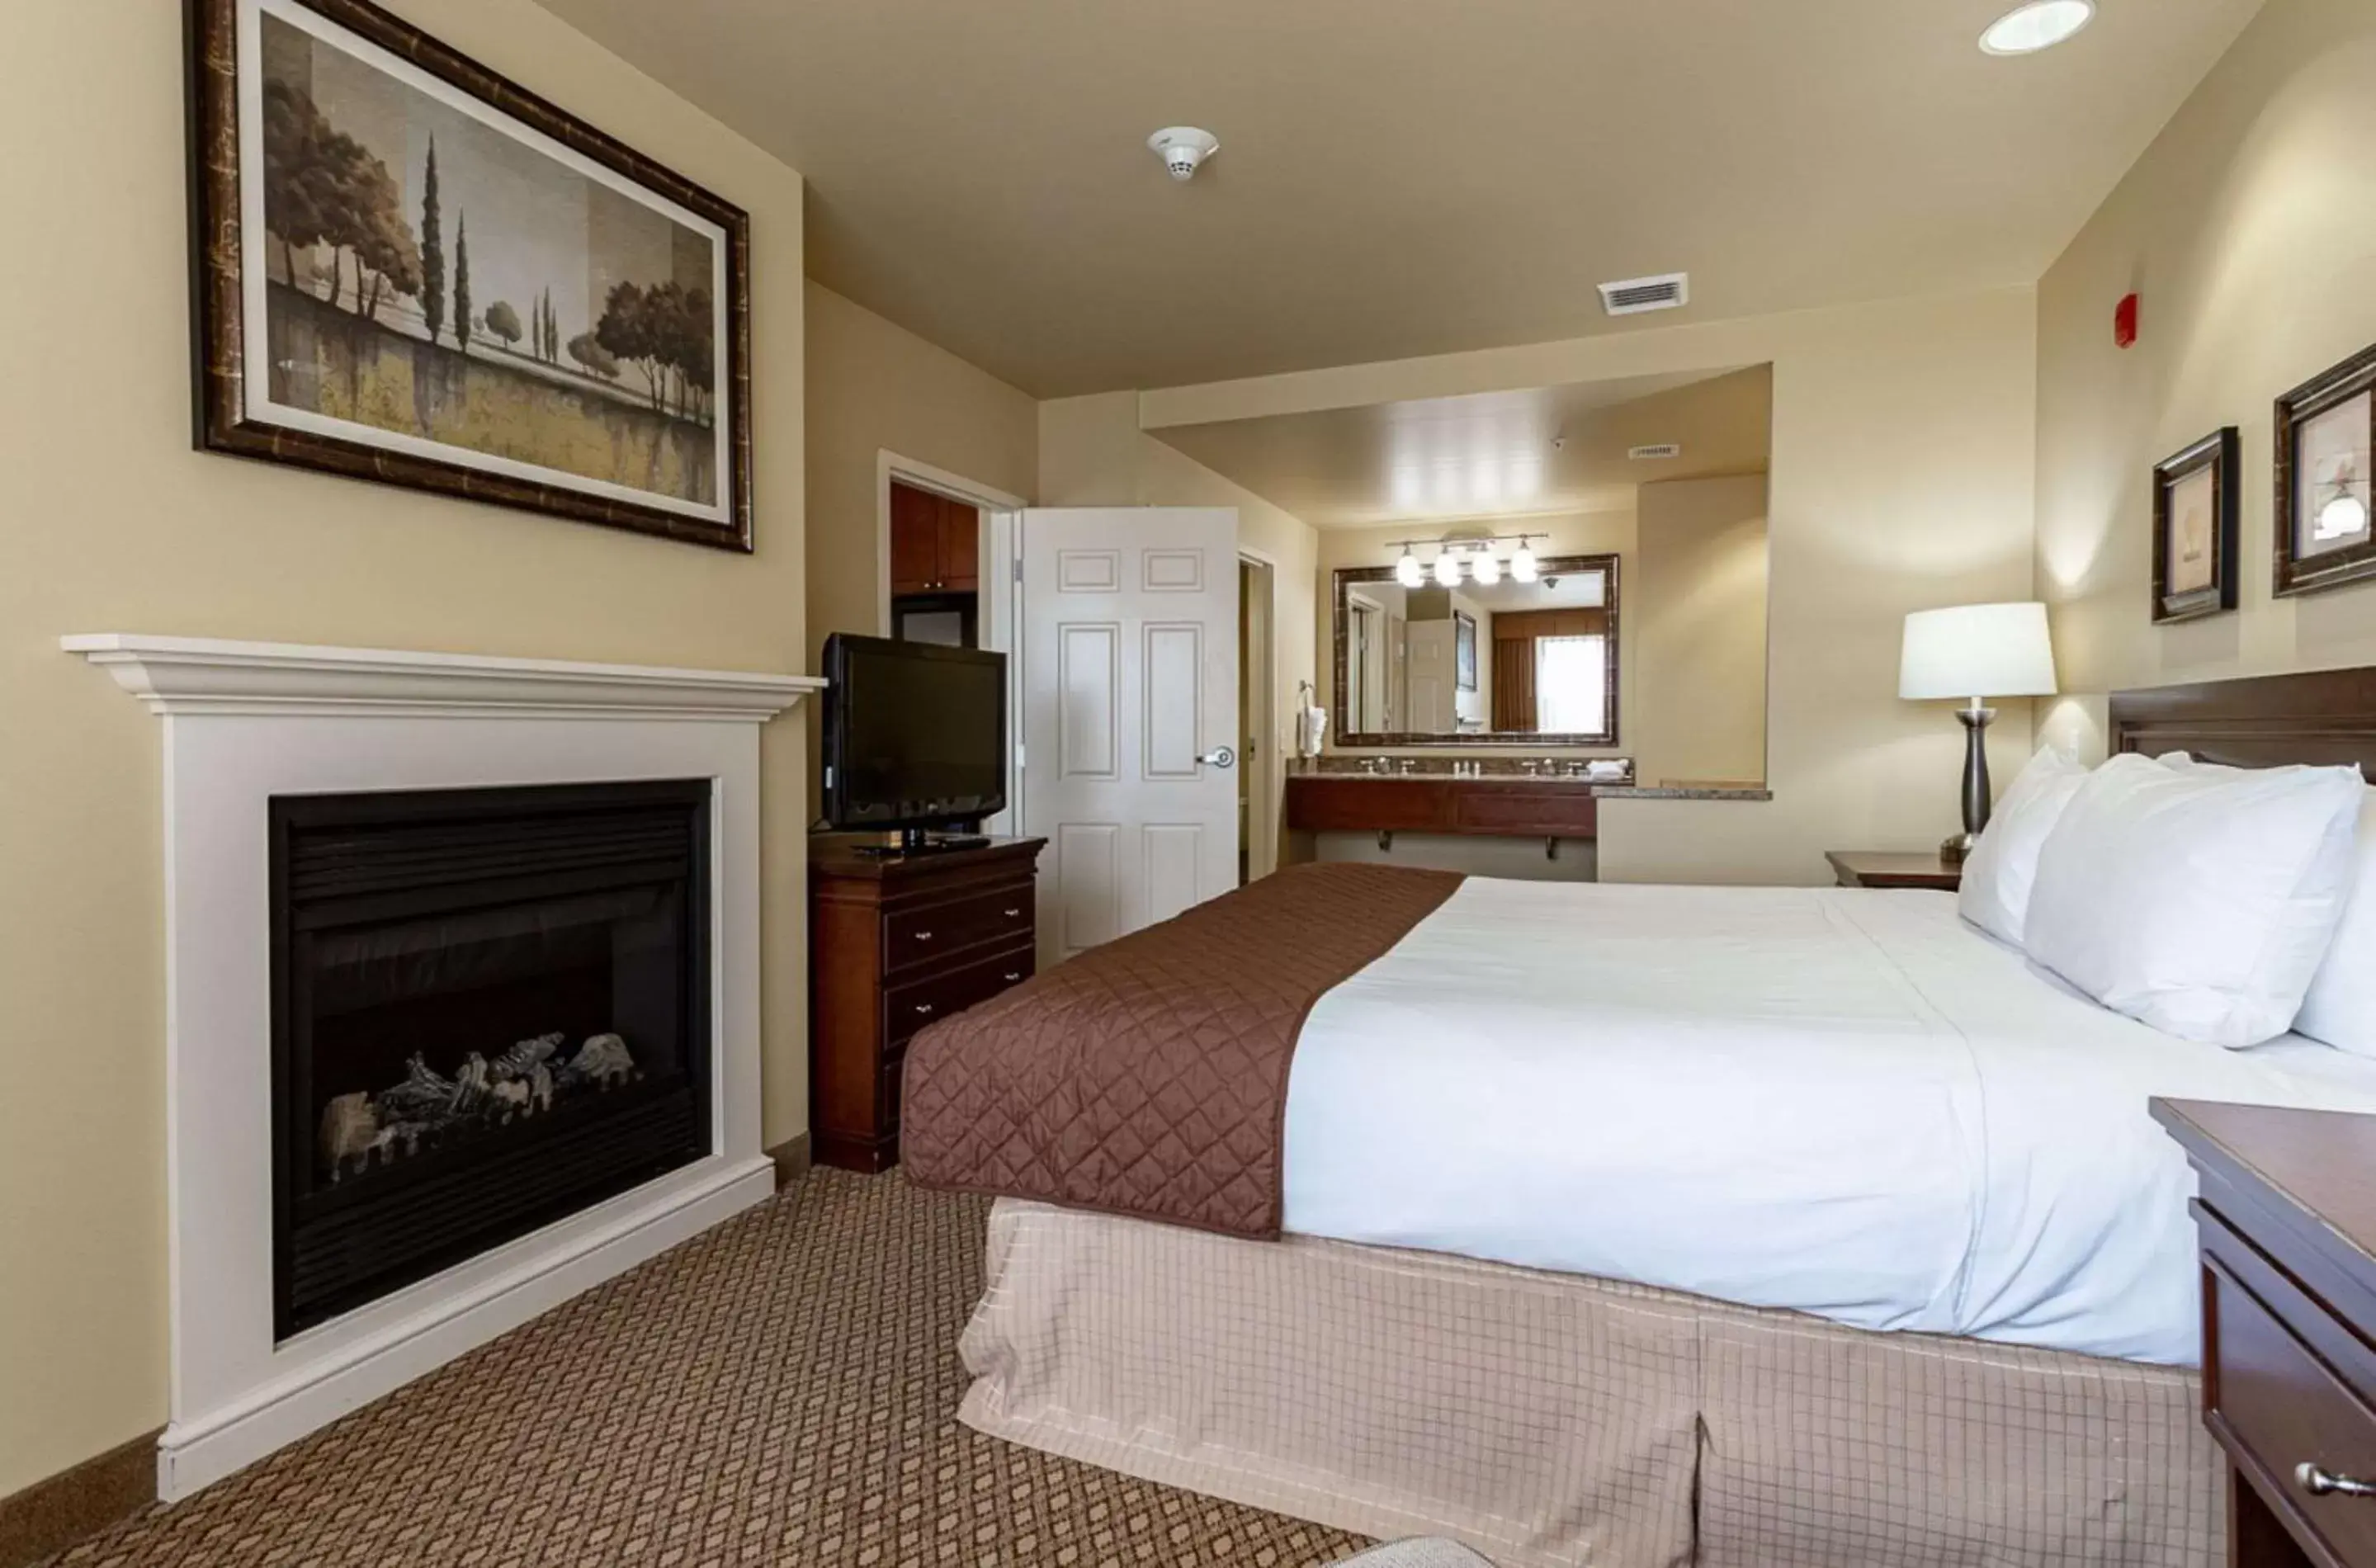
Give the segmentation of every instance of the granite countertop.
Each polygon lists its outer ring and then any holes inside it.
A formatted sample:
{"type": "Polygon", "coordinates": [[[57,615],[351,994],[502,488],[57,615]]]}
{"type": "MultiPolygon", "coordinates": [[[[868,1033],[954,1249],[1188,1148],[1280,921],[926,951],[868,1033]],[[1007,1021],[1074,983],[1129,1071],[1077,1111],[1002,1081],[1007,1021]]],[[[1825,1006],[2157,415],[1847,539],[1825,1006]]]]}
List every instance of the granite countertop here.
{"type": "Polygon", "coordinates": [[[1601,785],[1595,787],[1596,798],[1607,799],[1681,800],[1766,802],[1773,800],[1772,790],[1763,787],[1691,787],[1601,785]]]}
{"type": "Polygon", "coordinates": [[[1550,786],[1586,791],[1599,799],[1685,800],[1765,802],[1772,799],[1771,790],[1762,787],[1675,787],[1599,782],[1575,776],[1493,772],[1475,775],[1456,775],[1439,767],[1407,772],[1376,773],[1343,768],[1314,769],[1307,766],[1291,769],[1288,777],[1381,782],[1442,781],[1474,786],[1550,786]]]}

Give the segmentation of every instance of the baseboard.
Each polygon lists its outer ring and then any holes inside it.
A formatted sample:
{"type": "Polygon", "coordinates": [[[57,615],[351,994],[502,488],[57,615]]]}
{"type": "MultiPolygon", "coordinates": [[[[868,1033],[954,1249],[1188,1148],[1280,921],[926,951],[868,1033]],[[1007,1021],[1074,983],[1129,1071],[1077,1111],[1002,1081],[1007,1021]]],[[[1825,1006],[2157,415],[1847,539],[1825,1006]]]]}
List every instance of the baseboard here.
{"type": "Polygon", "coordinates": [[[158,1498],[155,1454],[159,1432],[148,1433],[0,1500],[0,1568],[19,1568],[66,1549],[104,1527],[155,1503],[158,1498]]]}
{"type": "Polygon", "coordinates": [[[806,1176],[812,1166],[812,1144],[809,1133],[805,1131],[765,1152],[774,1164],[777,1175],[776,1183],[778,1191],[798,1182],[806,1176]]]}
{"type": "Polygon", "coordinates": [[[772,1196],[776,1173],[766,1159],[754,1155],[588,1232],[566,1251],[547,1253],[486,1282],[468,1294],[439,1303],[352,1346],[335,1364],[309,1368],[303,1378],[270,1384],[244,1401],[200,1419],[169,1424],[155,1449],[155,1496],[177,1502],[582,1292],[772,1196]]]}

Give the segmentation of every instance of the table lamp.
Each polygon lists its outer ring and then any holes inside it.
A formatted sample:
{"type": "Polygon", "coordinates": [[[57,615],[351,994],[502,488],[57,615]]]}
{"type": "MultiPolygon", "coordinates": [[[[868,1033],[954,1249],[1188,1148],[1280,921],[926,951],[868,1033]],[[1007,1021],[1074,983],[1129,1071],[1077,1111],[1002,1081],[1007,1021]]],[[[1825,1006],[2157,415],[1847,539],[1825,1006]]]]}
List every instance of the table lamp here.
{"type": "Polygon", "coordinates": [[[1963,832],[1942,843],[1942,861],[1959,865],[1990,817],[1991,793],[1985,751],[1985,730],[1996,714],[1984,698],[2055,695],[2057,687],[2045,604],[2033,601],[1968,605],[1908,613],[1905,621],[1899,690],[1901,698],[1912,700],[1962,699],[1967,703],[1955,716],[1966,726],[1967,745],[1962,789],[1963,832]]]}

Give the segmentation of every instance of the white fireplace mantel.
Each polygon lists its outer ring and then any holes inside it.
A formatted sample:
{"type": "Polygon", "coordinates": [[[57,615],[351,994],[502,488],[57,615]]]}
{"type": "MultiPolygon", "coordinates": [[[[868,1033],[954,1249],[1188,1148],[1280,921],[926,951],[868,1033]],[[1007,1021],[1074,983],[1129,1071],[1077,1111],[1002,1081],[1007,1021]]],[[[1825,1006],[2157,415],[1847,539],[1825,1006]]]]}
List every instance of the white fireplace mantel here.
{"type": "Polygon", "coordinates": [[[759,726],[825,683],[814,677],[106,633],[61,639],[162,717],[171,1404],[158,1455],[160,1495],[178,1499],[772,1194],[759,1117],[759,726]],[[275,796],[653,779],[698,778],[711,782],[711,1152],[693,1163],[282,1341],[273,1336],[268,811],[275,796]]]}
{"type": "Polygon", "coordinates": [[[65,636],[60,646],[107,670],[119,684],[160,714],[346,715],[528,718],[567,717],[766,721],[826,683],[808,676],[111,633],[65,636]]]}

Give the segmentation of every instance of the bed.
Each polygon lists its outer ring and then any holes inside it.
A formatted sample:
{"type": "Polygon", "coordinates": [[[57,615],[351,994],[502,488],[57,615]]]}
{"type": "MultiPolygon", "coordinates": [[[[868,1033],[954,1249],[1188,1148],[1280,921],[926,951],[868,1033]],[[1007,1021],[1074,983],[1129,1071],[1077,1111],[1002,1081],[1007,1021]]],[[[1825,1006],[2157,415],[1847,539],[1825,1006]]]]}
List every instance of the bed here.
{"type": "MultiPolygon", "coordinates": [[[[2196,1417],[2194,1261],[2186,1160],[2145,1115],[2152,1094],[2376,1111],[2376,1063],[2292,1038],[2239,1052],[2178,1040],[2094,1006],[1957,920],[1949,895],[1848,889],[1702,889],[1499,883],[1348,868],[1307,868],[1061,968],[910,1048],[906,1155],[918,1180],[994,1192],[987,1293],[966,1336],[968,1422],[993,1434],[1152,1479],[1376,1534],[1448,1533],[1505,1563],[2209,1563],[2220,1550],[2219,1462],[2196,1417]]],[[[2354,671],[2123,695],[2112,703],[2116,746],[2252,765],[2376,756],[2376,691],[2354,671]]]]}

